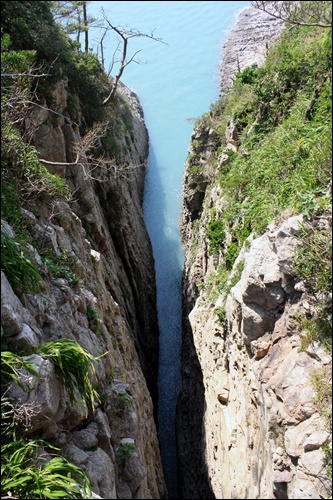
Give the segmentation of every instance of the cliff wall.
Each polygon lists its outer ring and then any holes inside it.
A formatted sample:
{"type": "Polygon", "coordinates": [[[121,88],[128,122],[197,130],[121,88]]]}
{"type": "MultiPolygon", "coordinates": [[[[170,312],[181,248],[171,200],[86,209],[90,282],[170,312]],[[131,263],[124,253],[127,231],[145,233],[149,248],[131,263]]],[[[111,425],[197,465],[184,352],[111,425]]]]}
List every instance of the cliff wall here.
{"type": "MultiPolygon", "coordinates": [[[[141,107],[136,95],[120,84],[112,112],[115,117],[125,113],[131,130],[130,139],[123,134],[119,122],[113,133],[119,152],[119,160],[92,164],[86,153],[77,154],[82,144],[79,127],[84,119],[78,102],[69,110],[65,80],[56,82],[53,90],[54,114],[48,110],[45,103],[35,106],[28,118],[27,128],[33,131],[32,141],[49,171],[66,180],[71,192],[70,199],[40,198],[21,211],[35,243],[29,246],[29,255],[43,275],[42,290],[36,294],[24,293],[18,288],[13,288],[2,272],[2,327],[6,344],[11,351],[27,353],[24,359],[33,359],[35,368],[42,378],[22,376],[22,381],[31,391],[24,392],[14,384],[9,394],[27,407],[33,408],[28,435],[34,438],[42,438],[56,446],[73,462],[85,471],[92,484],[93,493],[103,498],[165,498],[166,494],[154,416],[156,411],[157,393],[158,330],[155,300],[155,277],[151,245],[144,223],[141,205],[148,147],[148,136],[141,107]],[[82,404],[82,395],[76,393],[77,403],[70,404],[68,392],[50,361],[36,354],[29,358],[30,351],[48,342],[64,338],[74,340],[93,356],[102,356],[96,363],[96,378],[91,377],[98,396],[93,411],[82,404]]],[[[2,225],[9,236],[15,236],[15,231],[3,220],[2,225]]],[[[102,138],[96,147],[103,151],[102,138]]]]}
{"type": "MultiPolygon", "coordinates": [[[[325,372],[329,381],[331,376],[331,356],[318,340],[301,349],[302,338],[299,318],[311,316],[316,300],[310,297],[304,285],[295,275],[295,252],[302,226],[309,223],[302,216],[286,211],[270,224],[261,236],[250,235],[243,245],[227,278],[224,278],[226,251],[233,238],[226,228],[214,232],[214,238],[219,238],[220,250],[211,251],[212,237],[207,237],[207,228],[212,228],[219,215],[223,218],[224,202],[220,184],[216,179],[216,170],[227,168],[231,155],[241,150],[241,141],[231,116],[222,139],[211,112],[206,123],[198,123],[193,132],[183,179],[183,204],[180,227],[185,250],[185,262],[183,280],[183,330],[182,367],[183,385],[177,408],[177,431],[180,491],[183,498],[325,498],[331,485],[325,469],[325,455],[323,448],[331,442],[330,431],[315,401],[316,392],[312,382],[316,374],[325,372]]],[[[236,71],[254,63],[263,64],[266,47],[282,30],[281,23],[250,7],[243,10],[224,50],[224,57],[221,67],[221,89],[224,93],[231,85],[236,71]]],[[[330,227],[330,214],[318,217],[317,224],[330,227]]],[[[329,295],[320,300],[331,301],[329,295]]]]}
{"type": "Polygon", "coordinates": [[[283,26],[283,21],[268,15],[266,13],[252,7],[247,7],[240,12],[227,40],[223,47],[222,56],[222,61],[220,67],[220,90],[223,92],[232,86],[235,74],[241,71],[245,68],[255,63],[259,66],[262,66],[265,60],[268,48],[276,37],[282,32],[283,26]]]}

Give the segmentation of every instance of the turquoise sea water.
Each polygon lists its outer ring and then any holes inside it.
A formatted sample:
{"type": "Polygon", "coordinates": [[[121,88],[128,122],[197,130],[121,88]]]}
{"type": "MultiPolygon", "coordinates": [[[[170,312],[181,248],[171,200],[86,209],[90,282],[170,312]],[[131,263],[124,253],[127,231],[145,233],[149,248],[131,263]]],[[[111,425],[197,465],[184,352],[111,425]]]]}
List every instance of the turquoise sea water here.
{"type": "MultiPolygon", "coordinates": [[[[178,229],[181,205],[181,185],[184,165],[193,127],[193,120],[209,110],[210,104],[216,101],[219,91],[219,66],[222,56],[222,47],[235,21],[237,12],[251,3],[246,1],[179,1],[92,1],[88,7],[89,14],[101,19],[101,7],[106,11],[109,19],[114,25],[135,29],[162,39],[164,43],[141,37],[130,38],[128,57],[140,50],[136,57],[139,63],[132,62],[124,71],[122,82],[136,92],[141,101],[150,138],[150,153],[148,161],[144,202],[145,221],[152,242],[157,280],[157,300],[160,334],[159,402],[159,435],[163,465],[170,498],[177,498],[176,473],[176,449],[174,424],[176,401],[181,385],[180,359],[181,339],[181,282],[183,262],[183,252],[178,229]]],[[[104,45],[107,68],[116,47],[115,40],[110,38],[104,45]]],[[[97,46],[99,31],[93,30],[90,46],[97,46]]]]}

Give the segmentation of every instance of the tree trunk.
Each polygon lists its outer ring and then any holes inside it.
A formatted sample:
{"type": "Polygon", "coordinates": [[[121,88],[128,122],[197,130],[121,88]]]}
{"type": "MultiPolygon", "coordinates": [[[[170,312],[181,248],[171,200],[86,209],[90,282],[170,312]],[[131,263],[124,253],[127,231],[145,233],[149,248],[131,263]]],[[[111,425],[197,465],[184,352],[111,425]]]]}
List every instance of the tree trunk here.
{"type": "Polygon", "coordinates": [[[123,40],[123,51],[122,58],[119,70],[114,80],[112,88],[110,93],[107,98],[103,100],[103,105],[105,105],[111,100],[114,95],[116,91],[117,86],[120,79],[126,66],[126,61],[127,49],[128,41],[126,37],[118,31],[116,30],[119,33],[123,40]]]}
{"type": "Polygon", "coordinates": [[[84,2],[83,5],[84,24],[85,28],[85,52],[88,53],[88,32],[87,15],[87,8],[86,3],[88,2],[84,2]]]}

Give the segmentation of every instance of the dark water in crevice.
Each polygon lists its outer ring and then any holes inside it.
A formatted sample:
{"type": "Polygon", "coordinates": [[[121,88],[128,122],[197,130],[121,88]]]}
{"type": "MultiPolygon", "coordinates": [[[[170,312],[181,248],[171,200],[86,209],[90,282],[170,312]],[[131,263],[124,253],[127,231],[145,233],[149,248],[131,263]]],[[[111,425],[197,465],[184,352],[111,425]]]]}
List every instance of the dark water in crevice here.
{"type": "Polygon", "coordinates": [[[158,170],[158,162],[151,144],[149,159],[149,170],[146,183],[146,198],[150,197],[149,211],[147,211],[147,204],[145,204],[146,211],[145,216],[147,227],[152,241],[155,263],[157,294],[157,304],[160,338],[159,372],[158,385],[158,417],[159,435],[164,473],[169,493],[169,498],[177,498],[177,480],[175,417],[177,397],[181,386],[181,374],[180,357],[182,332],[181,327],[181,288],[183,257],[178,226],[168,216],[165,210],[165,197],[158,170]]]}

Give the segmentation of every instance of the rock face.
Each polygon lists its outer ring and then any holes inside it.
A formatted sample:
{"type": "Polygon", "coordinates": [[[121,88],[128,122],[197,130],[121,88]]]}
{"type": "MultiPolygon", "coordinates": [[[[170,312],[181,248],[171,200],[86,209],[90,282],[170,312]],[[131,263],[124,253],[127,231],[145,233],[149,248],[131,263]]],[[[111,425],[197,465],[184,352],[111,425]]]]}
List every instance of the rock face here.
{"type": "MultiPolygon", "coordinates": [[[[235,286],[213,299],[201,284],[209,282],[209,276],[218,270],[220,255],[210,255],[204,226],[208,223],[207,214],[213,206],[218,211],[219,187],[212,183],[209,163],[210,155],[220,147],[214,130],[199,126],[192,134],[189,156],[193,153],[204,167],[196,174],[188,158],[183,179],[183,204],[180,227],[185,250],[185,264],[183,278],[183,303],[182,388],[177,407],[177,435],[180,491],[182,498],[282,498],[325,498],[331,485],[323,469],[324,452],[320,447],[331,442],[331,435],[314,404],[314,389],[310,379],[320,370],[331,370],[331,359],[319,344],[302,352],[297,320],[312,309],[301,283],[296,283],[292,272],[295,246],[303,217],[282,214],[280,220],[271,224],[260,238],[248,238],[235,263],[230,278],[235,286]]],[[[239,60],[241,69],[255,62],[261,64],[265,53],[261,50],[281,29],[281,23],[269,20],[253,9],[244,9],[226,46],[221,71],[221,87],[223,92],[230,85],[239,60]]],[[[234,128],[232,121],[227,126],[225,151],[235,149],[234,128]]],[[[218,159],[219,166],[228,161],[228,155],[223,153],[218,159]]]]}
{"type": "Polygon", "coordinates": [[[203,438],[207,471],[215,498],[299,498],[300,492],[304,498],[314,498],[318,495],[324,495],[329,484],[319,477],[315,478],[311,475],[325,457],[320,447],[331,437],[313,404],[313,388],[310,381],[312,375],[320,370],[327,360],[323,350],[314,358],[307,352],[300,352],[300,337],[295,326],[297,315],[304,314],[302,310],[306,305],[300,293],[295,290],[289,264],[292,258],[299,218],[293,217],[254,241],[244,255],[244,269],[240,280],[231,290],[226,302],[226,319],[223,325],[216,321],[213,312],[215,306],[203,304],[199,298],[189,317],[195,347],[203,374],[203,384],[205,407],[203,414],[203,438]]]}
{"type": "Polygon", "coordinates": [[[283,22],[253,7],[247,7],[242,10],[238,16],[237,21],[234,27],[231,31],[228,40],[223,47],[223,59],[220,68],[220,89],[222,93],[227,89],[232,86],[234,75],[238,72],[242,71],[247,67],[255,63],[260,66],[264,63],[268,47],[281,32],[283,28],[283,22]]]}
{"type": "MultiPolygon", "coordinates": [[[[89,173],[88,161],[84,156],[75,164],[73,152],[81,140],[76,122],[80,123],[81,115],[79,105],[67,120],[66,82],[57,82],[54,93],[55,110],[62,115],[56,118],[43,108],[36,108],[30,119],[35,127],[33,141],[42,159],[46,160],[48,169],[64,178],[74,194],[70,201],[53,200],[51,205],[40,203],[35,215],[29,210],[23,211],[34,235],[36,246],[30,248],[33,262],[41,266],[43,251],[49,249],[54,257],[70,256],[75,263],[71,270],[75,275],[76,282],[71,281],[73,274],[58,276],[44,270],[42,291],[33,295],[20,293],[13,289],[5,277],[1,280],[2,326],[8,347],[15,351],[23,349],[27,352],[39,344],[65,337],[76,341],[95,357],[107,352],[96,364],[96,378],[93,383],[101,398],[93,411],[87,411],[77,393],[77,404],[70,404],[67,392],[54,372],[53,364],[34,354],[32,360],[43,381],[31,376],[22,380],[31,391],[26,393],[14,385],[12,395],[33,408],[30,435],[44,438],[62,449],[89,476],[94,494],[104,498],[167,498],[162,470],[154,416],[157,385],[158,335],[154,265],[150,241],[145,228],[141,206],[146,159],[148,152],[148,136],[140,104],[135,94],[121,84],[119,91],[132,113],[132,143],[122,149],[121,168],[105,171],[101,168],[89,173]],[[126,439],[132,441],[132,454],[118,458],[126,439]]],[[[4,222],[8,232],[12,229],[4,222]]]]}

